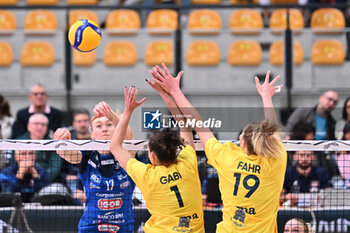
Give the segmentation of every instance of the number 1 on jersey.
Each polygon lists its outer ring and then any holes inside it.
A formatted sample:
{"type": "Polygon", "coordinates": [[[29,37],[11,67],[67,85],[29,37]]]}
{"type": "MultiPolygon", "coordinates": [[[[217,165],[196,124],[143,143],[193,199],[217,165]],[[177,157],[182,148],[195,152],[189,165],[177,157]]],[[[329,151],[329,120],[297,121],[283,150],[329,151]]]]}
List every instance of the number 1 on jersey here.
{"type": "Polygon", "coordinates": [[[184,207],[183,201],[179,190],[177,186],[173,186],[169,188],[171,189],[170,190],[175,192],[175,194],[177,198],[179,205],[180,209],[182,207],[184,207]]]}

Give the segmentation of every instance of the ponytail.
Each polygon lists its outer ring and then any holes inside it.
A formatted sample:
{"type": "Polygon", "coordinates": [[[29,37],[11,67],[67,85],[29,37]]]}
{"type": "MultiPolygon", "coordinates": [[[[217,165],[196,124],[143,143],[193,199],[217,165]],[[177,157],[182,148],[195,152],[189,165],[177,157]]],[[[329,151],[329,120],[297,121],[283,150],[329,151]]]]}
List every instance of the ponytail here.
{"type": "Polygon", "coordinates": [[[275,133],[280,131],[282,129],[277,122],[266,119],[260,123],[252,123],[248,124],[244,131],[244,139],[247,145],[247,150],[249,154],[253,154],[268,158],[280,159],[281,157],[280,153],[281,147],[279,139],[274,136],[275,133]]]}

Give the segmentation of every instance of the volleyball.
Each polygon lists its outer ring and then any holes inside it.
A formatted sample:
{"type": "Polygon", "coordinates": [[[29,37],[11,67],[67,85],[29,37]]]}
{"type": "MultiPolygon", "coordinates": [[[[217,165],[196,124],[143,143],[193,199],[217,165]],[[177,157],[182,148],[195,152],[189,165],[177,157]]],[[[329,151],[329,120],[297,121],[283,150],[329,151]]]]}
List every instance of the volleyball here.
{"type": "Polygon", "coordinates": [[[68,37],[69,41],[73,48],[74,48],[81,52],[89,52],[95,49],[100,44],[101,38],[101,31],[98,25],[94,22],[90,20],[84,19],[80,19],[80,20],[71,25],[68,35],[68,37]]]}

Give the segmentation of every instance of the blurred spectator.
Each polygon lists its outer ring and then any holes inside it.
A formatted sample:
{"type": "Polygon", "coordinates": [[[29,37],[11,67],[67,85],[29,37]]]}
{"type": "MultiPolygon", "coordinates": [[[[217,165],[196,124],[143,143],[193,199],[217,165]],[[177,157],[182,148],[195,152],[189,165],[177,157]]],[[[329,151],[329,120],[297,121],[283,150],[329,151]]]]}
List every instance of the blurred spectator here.
{"type": "Polygon", "coordinates": [[[13,126],[12,133],[12,138],[16,138],[24,134],[27,130],[27,126],[28,120],[31,115],[35,113],[42,113],[47,116],[49,120],[49,126],[48,124],[49,130],[54,131],[61,126],[62,120],[62,114],[59,110],[48,105],[47,101],[49,97],[46,91],[45,87],[40,84],[37,84],[31,87],[31,93],[29,96],[29,100],[31,103],[29,107],[22,109],[17,112],[16,119],[13,126]]]}
{"type": "Polygon", "coordinates": [[[292,218],[294,219],[291,219],[285,224],[284,231],[283,233],[308,233],[310,232],[309,227],[305,221],[301,219],[297,218],[292,218]]]}
{"type": "Polygon", "coordinates": [[[45,169],[37,165],[36,160],[36,156],[34,151],[16,151],[14,158],[15,158],[15,162],[10,165],[2,170],[0,174],[0,177],[2,192],[20,192],[24,202],[29,202],[33,195],[39,191],[43,187],[48,184],[47,174],[45,169]]]}
{"type": "Polygon", "coordinates": [[[298,122],[293,128],[290,136],[290,140],[314,140],[315,136],[315,129],[313,125],[309,123],[301,121],[302,122],[298,122]]]}
{"type": "Polygon", "coordinates": [[[334,133],[335,129],[335,121],[330,112],[335,108],[338,101],[338,93],[332,90],[328,90],[319,97],[319,103],[313,108],[299,108],[294,111],[289,118],[286,127],[291,133],[296,124],[300,122],[311,123],[315,128],[315,139],[318,140],[327,140],[325,139],[332,140],[336,138],[334,133]]]}
{"type": "Polygon", "coordinates": [[[338,121],[337,121],[335,129],[335,134],[337,139],[342,139],[343,135],[343,131],[344,127],[347,122],[350,122],[350,97],[349,97],[345,100],[342,112],[342,119],[338,121]]]}
{"type": "MultiPolygon", "coordinates": [[[[62,159],[53,151],[36,151],[36,166],[45,169],[50,183],[59,177],[61,169],[62,159]]],[[[27,124],[28,131],[21,136],[16,139],[26,139],[37,140],[52,139],[47,135],[48,129],[48,118],[44,114],[40,113],[35,113],[29,117],[28,126],[27,124]]]]}
{"type": "MultiPolygon", "coordinates": [[[[336,160],[340,173],[341,176],[345,182],[345,188],[350,188],[350,152],[348,151],[339,151],[336,156],[336,160]]],[[[350,122],[347,122],[344,127],[342,140],[350,140],[350,122]]]]}
{"type": "Polygon", "coordinates": [[[209,165],[208,164],[207,173],[207,177],[203,180],[202,187],[202,197],[204,206],[213,207],[222,205],[221,193],[219,187],[219,180],[218,175],[216,169],[209,165]]]}
{"type": "MultiPolygon", "coordinates": [[[[291,166],[287,167],[285,178],[284,185],[282,193],[287,194],[284,199],[290,200],[295,197],[292,197],[291,193],[309,193],[312,186],[315,190],[324,189],[332,187],[328,173],[325,168],[313,166],[312,162],[316,159],[313,151],[297,151],[294,155],[294,160],[296,161],[296,165],[291,166]]],[[[298,200],[292,200],[292,202],[298,200]]]]}
{"type": "Polygon", "coordinates": [[[90,126],[90,115],[88,110],[86,109],[79,109],[75,111],[74,110],[72,126],[69,131],[70,131],[72,138],[70,139],[75,140],[87,140],[91,139],[89,128],[90,126]]]}
{"type": "Polygon", "coordinates": [[[0,97],[0,121],[1,137],[4,139],[9,139],[11,138],[11,134],[12,126],[14,122],[14,118],[12,116],[10,112],[10,107],[8,102],[1,94],[0,97]]]}

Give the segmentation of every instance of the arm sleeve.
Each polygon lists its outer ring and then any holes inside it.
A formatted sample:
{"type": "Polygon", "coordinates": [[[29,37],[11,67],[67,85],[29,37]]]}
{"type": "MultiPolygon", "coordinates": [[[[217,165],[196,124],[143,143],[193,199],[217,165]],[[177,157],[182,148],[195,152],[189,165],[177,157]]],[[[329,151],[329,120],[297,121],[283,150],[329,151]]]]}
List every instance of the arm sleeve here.
{"type": "Polygon", "coordinates": [[[241,150],[241,148],[231,142],[226,142],[225,144],[221,144],[216,138],[211,138],[206,142],[205,149],[205,153],[207,157],[208,161],[208,163],[217,169],[218,165],[222,159],[222,155],[224,152],[226,148],[227,148],[233,151],[237,150],[241,150]]]}

